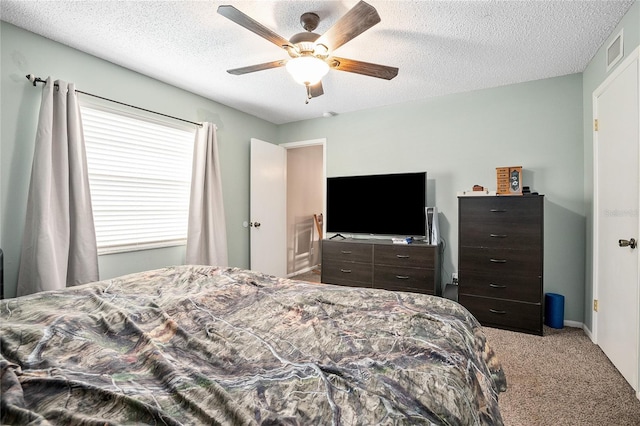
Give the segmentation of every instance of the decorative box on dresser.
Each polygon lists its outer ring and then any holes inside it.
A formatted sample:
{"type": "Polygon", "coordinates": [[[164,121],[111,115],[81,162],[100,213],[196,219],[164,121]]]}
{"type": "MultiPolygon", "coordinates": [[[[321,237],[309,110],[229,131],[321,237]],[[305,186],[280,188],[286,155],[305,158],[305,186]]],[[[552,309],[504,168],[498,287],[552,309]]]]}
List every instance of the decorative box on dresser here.
{"type": "Polygon", "coordinates": [[[520,196],[481,196],[459,197],[459,276],[458,301],[470,311],[483,325],[533,334],[543,335],[543,247],[544,197],[540,195],[524,195],[520,196]]]}
{"type": "Polygon", "coordinates": [[[440,291],[440,269],[439,246],[415,242],[411,244],[394,244],[391,240],[365,239],[355,239],[333,240],[326,239],[322,241],[321,283],[424,293],[434,295],[440,291]]]}

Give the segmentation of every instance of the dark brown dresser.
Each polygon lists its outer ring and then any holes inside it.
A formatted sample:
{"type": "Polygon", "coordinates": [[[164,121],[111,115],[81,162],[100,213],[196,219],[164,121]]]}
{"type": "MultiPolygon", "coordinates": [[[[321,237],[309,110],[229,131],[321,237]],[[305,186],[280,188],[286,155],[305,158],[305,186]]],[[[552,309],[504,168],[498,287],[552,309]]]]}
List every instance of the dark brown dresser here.
{"type": "Polygon", "coordinates": [[[544,197],[540,195],[519,196],[493,196],[459,197],[459,276],[458,301],[470,311],[483,325],[533,334],[543,335],[543,247],[544,197]]]}
{"type": "Polygon", "coordinates": [[[322,241],[321,283],[423,293],[437,295],[440,290],[440,267],[439,246],[416,242],[411,244],[394,244],[389,240],[361,239],[326,240],[322,241]]]}

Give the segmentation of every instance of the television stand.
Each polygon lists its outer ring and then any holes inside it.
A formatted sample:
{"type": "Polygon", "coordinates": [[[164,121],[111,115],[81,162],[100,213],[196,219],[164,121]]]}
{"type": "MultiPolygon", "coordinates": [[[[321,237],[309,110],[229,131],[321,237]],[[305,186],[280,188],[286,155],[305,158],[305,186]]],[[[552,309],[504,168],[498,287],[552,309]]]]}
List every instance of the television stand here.
{"type": "Polygon", "coordinates": [[[344,240],[348,238],[339,233],[338,233],[329,238],[329,240],[332,240],[337,237],[343,238],[341,239],[344,240]]]}
{"type": "Polygon", "coordinates": [[[334,240],[328,239],[322,240],[321,283],[358,287],[363,287],[441,295],[440,250],[440,245],[432,245],[417,241],[411,244],[394,244],[392,240],[376,239],[359,239],[348,238],[341,240],[334,240]]]}

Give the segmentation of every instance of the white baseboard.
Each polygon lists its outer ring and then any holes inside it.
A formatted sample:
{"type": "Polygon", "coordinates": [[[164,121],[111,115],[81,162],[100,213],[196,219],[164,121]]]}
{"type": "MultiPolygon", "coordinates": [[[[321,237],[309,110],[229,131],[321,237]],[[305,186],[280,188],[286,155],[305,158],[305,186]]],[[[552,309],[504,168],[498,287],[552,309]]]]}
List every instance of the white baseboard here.
{"type": "Polygon", "coordinates": [[[583,325],[583,330],[585,333],[594,344],[595,344],[595,341],[592,330],[587,327],[587,325],[583,325]]]}
{"type": "Polygon", "coordinates": [[[568,320],[564,320],[563,322],[564,326],[569,327],[577,328],[581,328],[584,329],[584,324],[580,322],[576,321],[568,320]]]}
{"type": "Polygon", "coordinates": [[[298,271],[291,273],[287,275],[287,278],[290,278],[294,276],[306,273],[318,268],[321,265],[317,264],[319,265],[315,265],[308,267],[304,268],[298,271]]]}
{"type": "Polygon", "coordinates": [[[567,327],[577,328],[581,328],[589,338],[592,342],[594,341],[591,330],[583,323],[578,321],[567,320],[563,320],[563,325],[567,327]]]}
{"type": "Polygon", "coordinates": [[[577,328],[581,328],[589,338],[592,342],[594,340],[593,339],[591,331],[584,323],[577,321],[567,320],[563,320],[563,325],[567,327],[577,328]]]}

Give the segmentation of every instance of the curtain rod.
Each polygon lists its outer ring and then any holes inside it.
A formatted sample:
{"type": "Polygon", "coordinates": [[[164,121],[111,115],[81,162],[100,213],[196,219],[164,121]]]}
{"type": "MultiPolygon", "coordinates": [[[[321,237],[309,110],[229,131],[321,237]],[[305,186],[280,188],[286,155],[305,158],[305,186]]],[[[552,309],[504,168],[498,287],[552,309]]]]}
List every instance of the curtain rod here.
{"type": "MultiPolygon", "coordinates": [[[[104,100],[136,109],[155,114],[181,121],[189,123],[197,126],[202,127],[202,124],[188,120],[155,111],[129,104],[107,98],[97,95],[82,91],[76,89],[75,92],[104,100]]],[[[46,80],[36,77],[32,73],[25,76],[33,85],[35,87],[37,83],[46,83],[46,80]]],[[[54,84],[54,86],[58,87],[58,84],[54,84]]]]}

